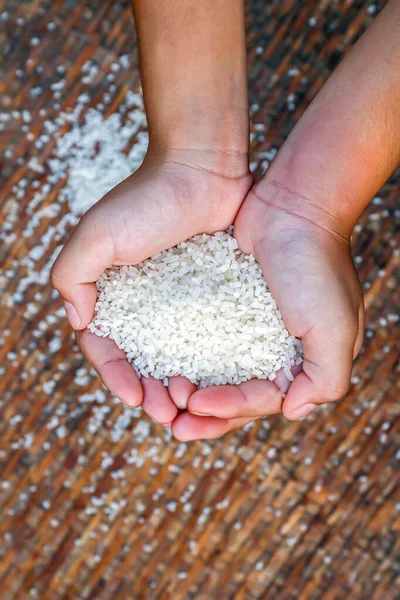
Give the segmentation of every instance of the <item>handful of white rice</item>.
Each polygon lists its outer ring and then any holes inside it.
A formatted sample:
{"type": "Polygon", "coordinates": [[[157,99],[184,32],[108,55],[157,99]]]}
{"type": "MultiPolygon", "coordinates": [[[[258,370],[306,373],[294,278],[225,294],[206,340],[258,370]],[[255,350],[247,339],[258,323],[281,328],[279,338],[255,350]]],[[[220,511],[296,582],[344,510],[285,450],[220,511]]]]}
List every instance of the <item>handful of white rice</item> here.
{"type": "Polygon", "coordinates": [[[289,368],[301,362],[301,344],[286,328],[260,268],[253,256],[241,254],[235,239],[227,233],[218,232],[214,236],[198,235],[135,266],[114,267],[106,270],[97,283],[98,297],[93,321],[89,326],[90,331],[100,336],[109,337],[123,350],[137,372],[146,377],[152,376],[160,380],[180,374],[200,386],[235,384],[254,378],[274,380],[278,370],[283,368],[288,378],[293,379],[289,368]]]}

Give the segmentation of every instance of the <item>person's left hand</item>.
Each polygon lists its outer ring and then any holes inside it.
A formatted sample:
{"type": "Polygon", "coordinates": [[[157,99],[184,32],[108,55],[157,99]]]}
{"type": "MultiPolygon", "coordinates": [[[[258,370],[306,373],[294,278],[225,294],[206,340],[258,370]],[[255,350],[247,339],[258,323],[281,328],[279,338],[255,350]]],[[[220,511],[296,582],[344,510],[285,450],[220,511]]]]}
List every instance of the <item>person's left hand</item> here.
{"type": "Polygon", "coordinates": [[[51,274],[52,282],[66,303],[66,310],[82,352],[99,374],[107,388],[129,406],[134,407],[141,405],[150,417],[160,424],[168,425],[186,404],[187,398],[196,388],[190,381],[182,377],[171,378],[169,388],[164,387],[163,382],[152,378],[139,379],[122,350],[110,339],[97,336],[89,332],[87,326],[92,320],[97,296],[95,282],[108,266],[135,264],[196,234],[226,229],[232,222],[252,183],[252,177],[249,172],[245,152],[220,157],[214,152],[188,149],[159,154],[149,153],[139,170],[112,190],[86,213],[54,264],[51,274]]]}

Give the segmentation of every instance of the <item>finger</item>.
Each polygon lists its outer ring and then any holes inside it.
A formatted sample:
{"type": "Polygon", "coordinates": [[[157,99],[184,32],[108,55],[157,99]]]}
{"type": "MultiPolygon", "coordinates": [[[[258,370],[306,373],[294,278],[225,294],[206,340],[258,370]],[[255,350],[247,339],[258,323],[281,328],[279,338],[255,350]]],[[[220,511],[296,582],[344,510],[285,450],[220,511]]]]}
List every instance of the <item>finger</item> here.
{"type": "MultiPolygon", "coordinates": [[[[293,381],[288,379],[283,369],[280,369],[277,373],[274,382],[280,390],[282,394],[286,394],[292,382],[293,381]]],[[[294,365],[290,370],[294,379],[302,370],[302,364],[298,365],[294,365]]]]}
{"type": "Polygon", "coordinates": [[[210,387],[198,390],[189,398],[188,405],[188,409],[190,413],[198,415],[206,415],[224,419],[255,417],[279,413],[281,409],[282,399],[281,393],[278,387],[272,382],[268,380],[259,380],[255,379],[236,385],[217,387],[210,387]]]}
{"type": "Polygon", "coordinates": [[[352,321],[343,320],[335,325],[328,328],[324,325],[321,325],[310,331],[302,340],[304,353],[303,372],[299,374],[291,385],[282,406],[282,412],[287,419],[294,420],[306,416],[319,404],[340,399],[347,393],[350,381],[354,348],[357,331],[352,321]]]}
{"type": "Polygon", "coordinates": [[[164,386],[162,381],[150,377],[148,378],[142,377],[141,381],[144,393],[144,397],[142,406],[144,410],[152,419],[161,424],[169,425],[176,416],[178,411],[169,394],[168,389],[164,386]]]}
{"type": "Polygon", "coordinates": [[[133,368],[128,362],[123,351],[119,349],[111,339],[107,338],[102,338],[85,330],[76,332],[77,341],[83,353],[100,376],[106,387],[126,404],[131,407],[137,407],[142,403],[143,397],[143,390],[139,379],[133,368]]]}
{"type": "Polygon", "coordinates": [[[234,429],[242,426],[255,420],[254,417],[249,418],[229,419],[220,419],[215,417],[199,416],[193,415],[185,411],[175,419],[172,424],[172,432],[174,437],[180,441],[184,442],[205,439],[215,439],[225,434],[234,429]]]}
{"type": "Polygon", "coordinates": [[[65,301],[65,306],[68,318],[72,327],[77,330],[85,329],[93,317],[96,298],[96,289],[95,282],[106,269],[112,265],[114,258],[114,247],[111,239],[107,232],[101,230],[97,220],[94,216],[95,212],[89,211],[79,223],[76,230],[59,255],[51,270],[51,282],[65,301]]]}
{"type": "Polygon", "coordinates": [[[184,377],[181,376],[169,377],[168,390],[171,398],[177,407],[182,410],[186,409],[189,397],[197,390],[197,386],[184,377]]]}

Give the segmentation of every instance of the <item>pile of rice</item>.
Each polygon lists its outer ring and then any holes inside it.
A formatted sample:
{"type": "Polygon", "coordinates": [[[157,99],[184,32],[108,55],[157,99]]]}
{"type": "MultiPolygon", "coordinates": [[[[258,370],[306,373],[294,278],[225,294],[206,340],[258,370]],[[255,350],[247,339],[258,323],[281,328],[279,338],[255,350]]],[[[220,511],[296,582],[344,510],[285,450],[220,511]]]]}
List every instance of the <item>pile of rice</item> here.
{"type": "Polygon", "coordinates": [[[218,232],[214,236],[198,235],[135,266],[114,267],[107,270],[97,282],[98,298],[93,321],[89,326],[90,331],[100,336],[109,337],[123,350],[137,372],[146,377],[151,376],[162,379],[181,374],[202,387],[212,385],[235,384],[254,378],[274,380],[278,370],[283,368],[288,378],[292,380],[290,367],[301,362],[301,343],[287,331],[259,266],[253,256],[241,254],[235,239],[228,233],[218,232]]]}

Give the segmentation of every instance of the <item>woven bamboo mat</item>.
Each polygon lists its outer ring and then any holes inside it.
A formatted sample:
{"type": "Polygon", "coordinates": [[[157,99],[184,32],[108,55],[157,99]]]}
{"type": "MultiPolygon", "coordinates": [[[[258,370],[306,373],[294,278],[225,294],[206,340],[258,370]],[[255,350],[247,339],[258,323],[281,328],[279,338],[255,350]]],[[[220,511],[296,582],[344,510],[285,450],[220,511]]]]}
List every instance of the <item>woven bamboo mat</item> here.
{"type": "MultiPolygon", "coordinates": [[[[46,600],[219,599],[400,599],[400,435],[398,314],[400,303],[398,176],[394,175],[362,217],[354,237],[354,253],[365,292],[367,315],[365,346],[355,365],[351,390],[344,401],[322,409],[302,422],[290,423],[279,417],[260,422],[210,443],[181,444],[170,439],[169,432],[151,422],[138,411],[127,411],[103,389],[76,347],[57,298],[48,282],[48,271],[55,249],[63,243],[72,226],[66,203],[56,204],[65,179],[52,183],[48,165],[54,151],[56,136],[46,135],[45,121],[54,122],[61,111],[74,108],[81,94],[88,94],[91,107],[109,95],[103,111],[109,116],[119,107],[128,89],[138,90],[137,58],[131,13],[127,2],[106,0],[11,0],[0,2],[1,77],[0,82],[0,221],[2,225],[0,252],[0,415],[0,591],[1,600],[41,598],[46,600]],[[82,67],[88,60],[99,67],[83,81],[82,67]],[[62,77],[66,82],[58,89],[50,86],[62,77]],[[37,190],[45,191],[33,203],[37,190]]],[[[252,166],[259,174],[336,64],[384,4],[359,0],[249,1],[247,9],[250,98],[252,109],[252,166]]]]}

